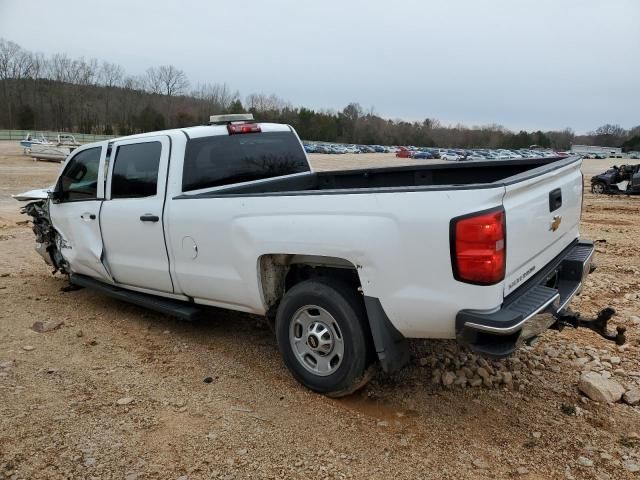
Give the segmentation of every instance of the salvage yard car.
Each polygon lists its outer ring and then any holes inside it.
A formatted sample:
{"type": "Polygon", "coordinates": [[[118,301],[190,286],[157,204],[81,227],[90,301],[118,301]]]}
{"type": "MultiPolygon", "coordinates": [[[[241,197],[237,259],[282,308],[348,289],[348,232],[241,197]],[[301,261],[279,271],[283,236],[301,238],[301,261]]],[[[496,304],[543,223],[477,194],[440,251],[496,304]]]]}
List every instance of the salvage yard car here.
{"type": "Polygon", "coordinates": [[[366,383],[375,364],[392,373],[408,361],[406,338],[456,339],[478,352],[496,357],[510,355],[526,340],[557,322],[590,271],[594,246],[578,236],[583,188],[580,157],[448,163],[346,171],[314,172],[296,133],[289,125],[253,122],[248,116],[213,116],[210,125],[147,133],[84,145],[70,155],[53,187],[15,196],[26,203],[22,210],[33,218],[38,251],[57,270],[67,275],[74,286],[95,288],[111,296],[178,317],[193,319],[214,316],[211,306],[263,315],[273,323],[283,361],[296,379],[314,391],[336,396],[347,394],[366,383]]]}
{"type": "Polygon", "coordinates": [[[640,164],[635,165],[629,165],[613,166],[605,172],[592,177],[591,180],[591,189],[593,194],[640,194],[640,164]]]}

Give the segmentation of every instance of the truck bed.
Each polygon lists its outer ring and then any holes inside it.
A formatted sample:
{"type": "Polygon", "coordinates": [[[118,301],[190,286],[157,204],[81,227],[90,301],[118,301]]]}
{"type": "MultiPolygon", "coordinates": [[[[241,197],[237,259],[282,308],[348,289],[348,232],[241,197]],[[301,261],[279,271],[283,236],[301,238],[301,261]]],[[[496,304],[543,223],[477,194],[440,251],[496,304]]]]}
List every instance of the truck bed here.
{"type": "Polygon", "coordinates": [[[490,188],[502,184],[506,185],[530,178],[577,161],[580,157],[549,157],[547,158],[495,161],[445,163],[410,166],[305,173],[212,189],[204,192],[182,195],[176,198],[206,198],[235,195],[242,196],[264,196],[300,194],[314,194],[320,191],[324,194],[334,193],[382,193],[388,191],[397,191],[490,188]]]}

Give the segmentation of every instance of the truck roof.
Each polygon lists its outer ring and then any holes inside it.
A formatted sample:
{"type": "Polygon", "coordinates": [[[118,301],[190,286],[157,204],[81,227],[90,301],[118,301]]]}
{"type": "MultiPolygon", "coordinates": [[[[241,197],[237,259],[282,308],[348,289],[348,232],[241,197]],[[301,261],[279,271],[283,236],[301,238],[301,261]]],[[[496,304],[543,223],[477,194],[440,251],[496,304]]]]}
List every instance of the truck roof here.
{"type": "MultiPolygon", "coordinates": [[[[228,135],[228,130],[226,125],[206,125],[202,126],[197,126],[180,129],[184,132],[191,138],[196,138],[219,135],[228,135]]],[[[273,132],[292,131],[292,128],[288,125],[284,124],[270,123],[248,122],[249,123],[254,123],[260,126],[261,132],[273,132]]]]}
{"type": "MultiPolygon", "coordinates": [[[[111,142],[119,141],[125,139],[132,139],[148,137],[160,135],[167,135],[177,133],[181,133],[185,134],[190,138],[197,138],[220,135],[228,135],[227,125],[202,125],[183,128],[170,129],[159,131],[149,132],[114,138],[109,141],[111,142]]],[[[286,124],[251,122],[250,122],[248,123],[254,123],[260,126],[262,132],[274,132],[293,131],[292,127],[286,124]]]]}

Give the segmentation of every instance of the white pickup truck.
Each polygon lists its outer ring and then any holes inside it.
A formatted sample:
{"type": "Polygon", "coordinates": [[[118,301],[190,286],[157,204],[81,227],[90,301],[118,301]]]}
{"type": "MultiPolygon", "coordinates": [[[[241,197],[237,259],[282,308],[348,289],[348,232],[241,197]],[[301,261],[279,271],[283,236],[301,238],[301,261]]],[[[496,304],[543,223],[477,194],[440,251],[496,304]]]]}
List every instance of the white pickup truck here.
{"type": "Polygon", "coordinates": [[[366,382],[372,365],[379,362],[385,371],[395,371],[408,360],[405,338],[457,339],[480,353],[496,356],[510,355],[525,339],[552,325],[554,317],[533,328],[537,314],[549,312],[558,317],[581,286],[584,276],[589,273],[594,245],[578,238],[583,186],[580,157],[433,164],[362,170],[313,172],[296,132],[288,125],[242,121],[234,117],[214,119],[211,125],[148,133],[81,146],[68,157],[54,187],[15,196],[27,203],[23,210],[33,217],[38,250],[55,269],[69,275],[72,285],[97,288],[118,298],[184,318],[215,316],[212,306],[264,315],[273,321],[279,348],[289,370],[300,382],[315,391],[336,396],[351,392],[366,382]]]}

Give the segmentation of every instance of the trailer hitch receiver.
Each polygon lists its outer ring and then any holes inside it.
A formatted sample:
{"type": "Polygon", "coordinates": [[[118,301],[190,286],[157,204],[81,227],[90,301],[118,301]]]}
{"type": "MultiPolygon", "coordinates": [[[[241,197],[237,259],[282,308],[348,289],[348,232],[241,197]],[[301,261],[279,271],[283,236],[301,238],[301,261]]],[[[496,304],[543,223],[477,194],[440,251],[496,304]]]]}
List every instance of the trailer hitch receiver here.
{"type": "Polygon", "coordinates": [[[614,342],[618,345],[623,345],[627,341],[625,336],[626,328],[621,326],[616,327],[616,333],[608,331],[608,322],[616,312],[613,308],[607,307],[600,311],[595,319],[583,319],[579,313],[568,310],[560,314],[556,314],[557,322],[551,327],[561,331],[566,327],[581,328],[587,328],[594,331],[604,338],[614,342]]]}

